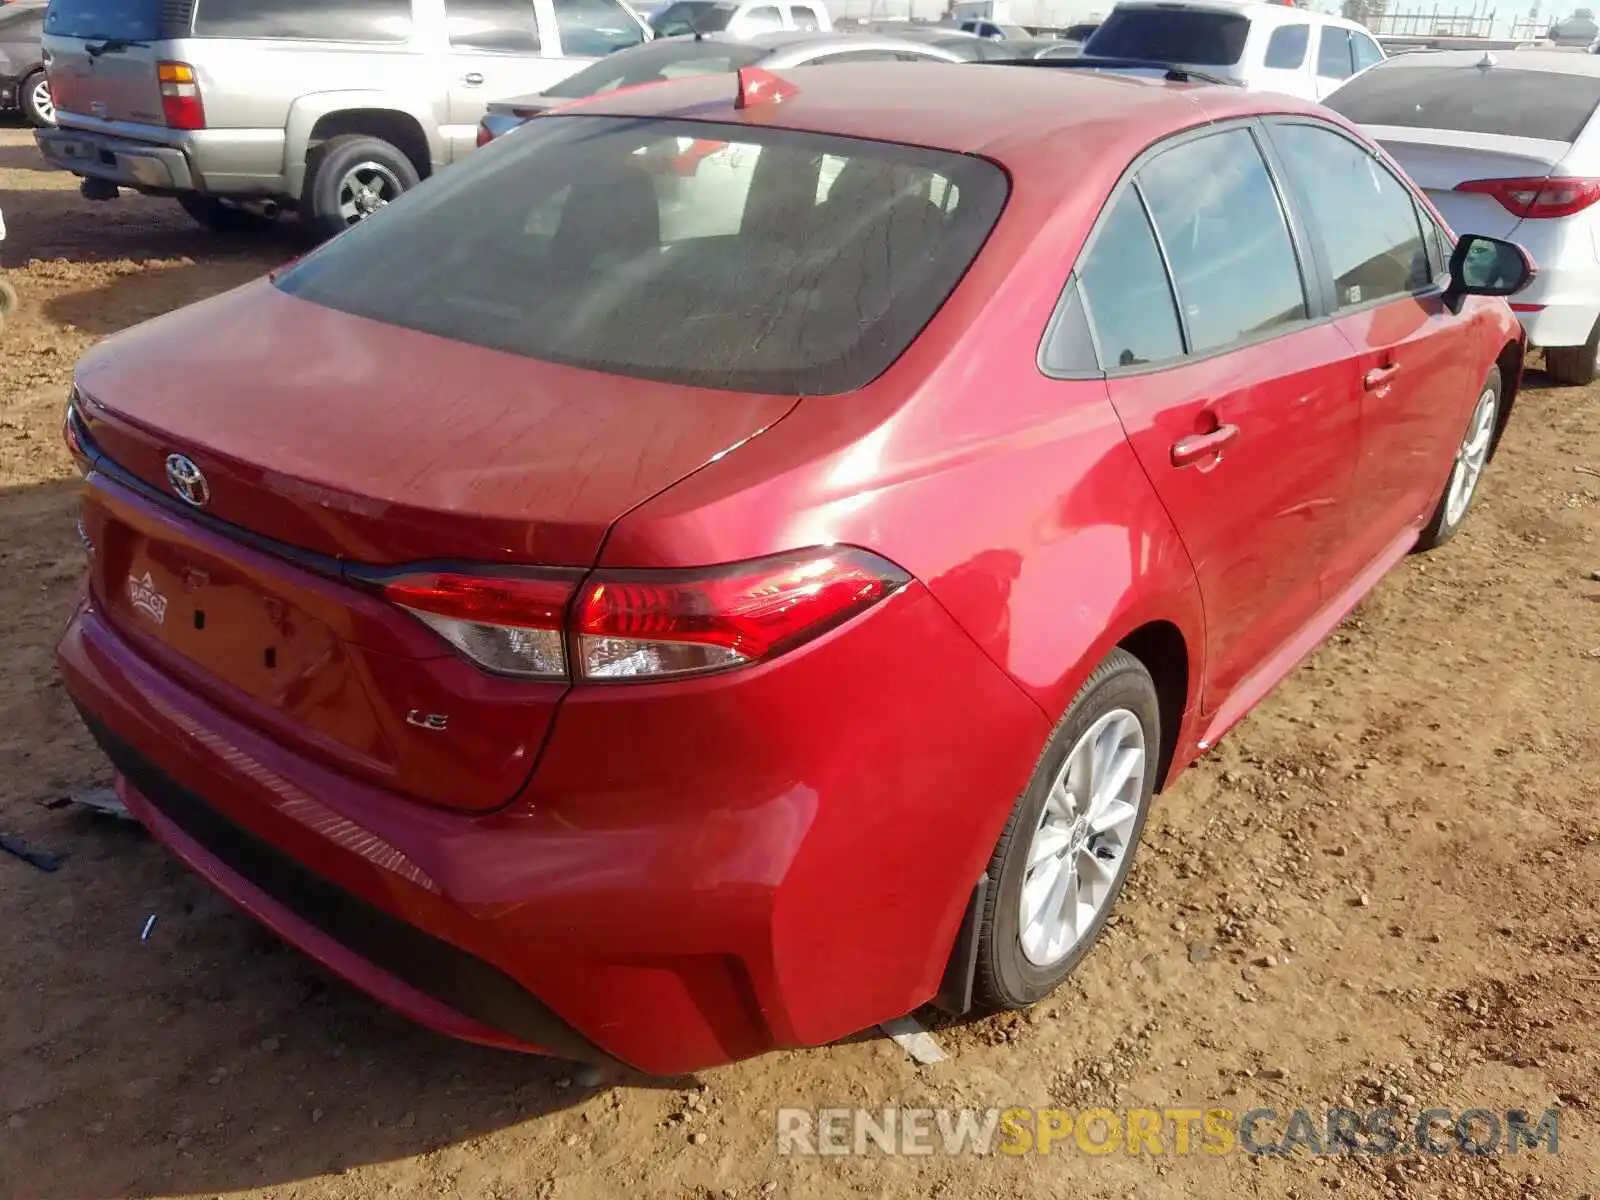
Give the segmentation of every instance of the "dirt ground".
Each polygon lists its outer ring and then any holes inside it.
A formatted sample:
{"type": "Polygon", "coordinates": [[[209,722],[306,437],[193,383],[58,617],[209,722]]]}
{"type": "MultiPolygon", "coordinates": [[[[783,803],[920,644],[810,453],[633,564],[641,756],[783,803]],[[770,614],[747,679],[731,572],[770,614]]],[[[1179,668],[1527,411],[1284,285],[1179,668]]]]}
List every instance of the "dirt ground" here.
{"type": "Polygon", "coordinates": [[[135,199],[91,207],[66,177],[44,171],[25,132],[0,128],[0,198],[11,233],[0,256],[24,303],[0,344],[0,830],[69,857],[54,875],[0,853],[0,1197],[10,1200],[215,1196],[294,1198],[909,1197],[1580,1197],[1600,1186],[1600,580],[1600,390],[1552,389],[1534,372],[1475,514],[1452,546],[1406,563],[1264,707],[1160,801],[1115,925],[1073,981],[1037,1013],[941,1026],[947,1061],[922,1068],[882,1037],[767,1057],[669,1085],[591,1078],[567,1065],[455,1045],[389,1015],[257,929],[132,826],[46,804],[109,776],[55,681],[50,649],[80,579],[72,471],[58,433],[73,361],[98,337],[249,278],[298,250],[287,233],[229,244],[191,227],[173,204],[135,199]],[[1047,1156],[780,1158],[772,1135],[778,1107],[821,1105],[1311,1108],[1383,1102],[1412,1117],[1425,1107],[1559,1110],[1559,1155],[1464,1157],[1091,1156],[1070,1148],[1047,1156]]]}

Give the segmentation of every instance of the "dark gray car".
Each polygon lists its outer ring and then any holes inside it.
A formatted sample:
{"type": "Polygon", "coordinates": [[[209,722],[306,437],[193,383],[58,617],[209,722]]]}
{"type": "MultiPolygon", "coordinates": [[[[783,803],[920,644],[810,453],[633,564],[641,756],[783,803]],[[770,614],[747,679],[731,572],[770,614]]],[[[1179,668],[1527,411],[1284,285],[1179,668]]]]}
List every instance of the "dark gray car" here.
{"type": "Polygon", "coordinates": [[[729,73],[757,65],[770,69],[844,62],[966,62],[947,48],[903,38],[864,33],[816,32],[771,32],[738,39],[719,34],[691,37],[658,38],[646,45],[614,54],[577,72],[538,93],[490,103],[479,130],[480,145],[517,127],[529,118],[569,102],[610,91],[692,75],[729,73]]]}
{"type": "Polygon", "coordinates": [[[42,56],[41,39],[47,0],[11,0],[0,5],[0,111],[19,111],[35,127],[47,127],[55,124],[55,113],[42,56]]]}

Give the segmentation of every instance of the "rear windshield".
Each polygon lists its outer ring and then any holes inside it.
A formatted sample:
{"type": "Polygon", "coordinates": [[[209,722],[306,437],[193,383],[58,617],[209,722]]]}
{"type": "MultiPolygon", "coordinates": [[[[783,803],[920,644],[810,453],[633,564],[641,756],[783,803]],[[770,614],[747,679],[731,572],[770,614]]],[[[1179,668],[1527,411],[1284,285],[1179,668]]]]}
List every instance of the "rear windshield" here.
{"type": "Polygon", "coordinates": [[[1576,139],[1600,103],[1600,76],[1528,70],[1397,66],[1366,71],[1337,90],[1324,103],[1357,124],[1422,128],[1530,138],[1571,143],[1576,139]]]}
{"type": "Polygon", "coordinates": [[[757,62],[767,55],[768,51],[737,43],[716,41],[670,40],[639,48],[627,54],[602,59],[543,90],[542,95],[560,98],[581,98],[620,88],[656,82],[692,75],[733,72],[757,62]]]}
{"type": "Polygon", "coordinates": [[[1200,66],[1232,66],[1240,61],[1249,30],[1248,16],[1173,6],[1157,8],[1115,8],[1084,44],[1084,54],[1092,56],[1140,59],[1200,66]]]}
{"type": "Polygon", "coordinates": [[[543,117],[478,152],[280,274],[276,285],[287,293],[337,310],[467,343],[619,375],[739,391],[806,395],[846,393],[870,382],[903,352],[945,301],[986,240],[1007,198],[1007,176],[989,161],[950,152],[786,130],[685,122],[575,115],[543,117]]]}
{"type": "Polygon", "coordinates": [[[674,36],[690,34],[697,32],[706,33],[720,32],[725,30],[736,12],[735,5],[682,0],[669,5],[650,19],[653,27],[660,36],[674,36]]]}
{"type": "Polygon", "coordinates": [[[47,11],[45,32],[50,35],[98,40],[123,39],[141,41],[156,40],[161,34],[162,0],[52,0],[47,11]]]}

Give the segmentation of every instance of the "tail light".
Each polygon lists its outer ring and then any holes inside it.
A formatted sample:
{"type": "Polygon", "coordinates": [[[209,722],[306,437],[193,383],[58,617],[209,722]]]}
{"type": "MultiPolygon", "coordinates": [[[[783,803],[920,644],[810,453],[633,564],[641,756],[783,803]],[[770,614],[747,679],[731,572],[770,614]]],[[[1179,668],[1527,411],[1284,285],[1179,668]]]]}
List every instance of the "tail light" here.
{"type": "Polygon", "coordinates": [[[185,62],[163,61],[158,64],[158,75],[164,115],[168,127],[179,130],[200,130],[205,128],[205,114],[198,81],[194,68],[185,62]]]}
{"type": "Polygon", "coordinates": [[[77,410],[77,392],[75,388],[69,394],[63,424],[63,440],[80,474],[87,474],[91,461],[81,420],[77,410]]]}
{"type": "Polygon", "coordinates": [[[481,148],[493,140],[495,135],[488,125],[486,121],[480,121],[476,131],[475,144],[476,148],[481,148]]]}
{"type": "Polygon", "coordinates": [[[470,660],[495,673],[533,679],[574,679],[604,682],[672,678],[726,670],[768,660],[813,639],[879,602],[909,581],[909,576],[891,563],[860,549],[830,546],[725,567],[694,571],[597,571],[581,581],[560,573],[479,575],[418,572],[382,582],[384,597],[425,623],[470,660]]]}
{"type": "Polygon", "coordinates": [[[1584,210],[1600,199],[1600,178],[1538,178],[1486,179],[1462,182],[1453,190],[1464,193],[1488,195],[1520,219],[1567,217],[1584,210]]]}

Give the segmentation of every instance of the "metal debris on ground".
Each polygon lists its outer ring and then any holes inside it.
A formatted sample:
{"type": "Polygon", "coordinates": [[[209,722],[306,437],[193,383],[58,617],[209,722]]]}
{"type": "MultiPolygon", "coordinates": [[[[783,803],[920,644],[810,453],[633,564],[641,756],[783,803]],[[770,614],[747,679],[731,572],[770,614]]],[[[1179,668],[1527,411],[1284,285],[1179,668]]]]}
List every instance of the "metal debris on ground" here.
{"type": "Polygon", "coordinates": [[[141,943],[148,941],[149,938],[157,919],[155,914],[148,916],[140,936],[141,943]]]}
{"type": "Polygon", "coordinates": [[[98,813],[129,821],[136,820],[111,787],[89,789],[70,794],[66,801],[98,813]]]}
{"type": "Polygon", "coordinates": [[[920,1065],[930,1065],[943,1061],[946,1057],[935,1038],[912,1017],[906,1016],[880,1024],[880,1029],[907,1052],[920,1065]]]}
{"type": "Polygon", "coordinates": [[[0,849],[47,873],[54,873],[59,869],[63,860],[61,856],[32,849],[21,840],[10,835],[0,834],[0,849]]]}

